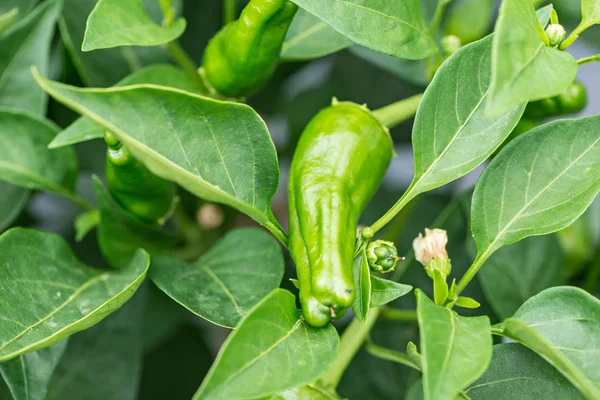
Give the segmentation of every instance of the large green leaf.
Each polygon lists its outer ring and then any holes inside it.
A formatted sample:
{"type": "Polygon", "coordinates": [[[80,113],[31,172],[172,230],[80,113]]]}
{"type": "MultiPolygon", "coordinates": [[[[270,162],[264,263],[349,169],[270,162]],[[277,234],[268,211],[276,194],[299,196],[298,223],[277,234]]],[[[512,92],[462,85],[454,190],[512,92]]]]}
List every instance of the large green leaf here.
{"type": "Polygon", "coordinates": [[[535,353],[517,343],[508,343],[494,346],[494,351],[492,361],[488,370],[464,392],[472,400],[500,399],[513,397],[522,400],[555,399],[581,399],[580,393],[564,377],[535,353]]]}
{"type": "Polygon", "coordinates": [[[258,398],[280,392],[312,382],[322,374],[334,360],[338,349],[339,339],[335,329],[332,325],[317,329],[309,326],[301,317],[296,307],[296,299],[291,293],[281,289],[276,289],[253,308],[242,320],[225,342],[207,376],[195,395],[193,399],[241,399],[258,398]]]}
{"type": "Polygon", "coordinates": [[[597,133],[600,116],[557,121],[539,127],[511,141],[493,160],[484,171],[477,183],[473,197],[471,227],[480,259],[485,260],[498,248],[518,241],[528,236],[552,233],[569,225],[591,204],[600,189],[600,176],[597,172],[600,162],[600,138],[597,133]]]}
{"type": "Polygon", "coordinates": [[[69,194],[73,192],[74,177],[77,171],[77,162],[73,149],[48,150],[48,144],[59,130],[54,124],[30,113],[13,109],[0,108],[0,141],[2,145],[0,149],[0,179],[24,188],[46,190],[64,194],[69,194]]]}
{"type": "Polygon", "coordinates": [[[474,317],[461,317],[452,310],[435,304],[420,290],[416,290],[418,319],[419,323],[422,354],[423,358],[422,363],[425,400],[452,400],[466,387],[482,375],[487,368],[492,358],[492,339],[490,329],[490,322],[488,316],[474,317]]]}
{"type": "Polygon", "coordinates": [[[192,265],[172,256],[155,257],[152,261],[150,277],[157,286],[176,301],[194,313],[218,325],[233,328],[245,314],[265,296],[280,285],[284,270],[284,262],[280,247],[276,240],[266,232],[257,228],[244,228],[231,231],[218,242],[196,262],[192,265]]]}
{"type": "Polygon", "coordinates": [[[341,50],[353,44],[353,42],[307,11],[303,9],[299,9],[292,22],[282,46],[280,57],[285,60],[306,60],[321,57],[341,50]]]}
{"type": "Polygon", "coordinates": [[[123,46],[156,46],[170,42],[178,38],[184,32],[186,25],[185,19],[179,18],[170,25],[162,27],[154,22],[144,9],[141,0],[99,0],[88,18],[81,51],[86,51],[123,46]]]}
{"type": "Polygon", "coordinates": [[[522,241],[500,249],[487,260],[485,266],[477,273],[486,296],[494,310],[501,319],[509,318],[529,298],[550,287],[564,284],[565,275],[562,252],[557,239],[554,235],[529,237],[522,241]]]}
{"type": "Polygon", "coordinates": [[[23,109],[41,115],[46,113],[47,96],[36,83],[30,71],[31,66],[35,65],[42,73],[47,74],[51,42],[56,22],[60,12],[62,4],[60,0],[50,0],[44,2],[25,18],[12,26],[0,36],[0,95],[0,105],[8,106],[23,109]]]}
{"type": "MultiPolygon", "coordinates": [[[[133,73],[117,83],[115,86],[125,86],[137,84],[151,84],[181,89],[199,94],[199,89],[195,83],[181,70],[173,66],[166,64],[156,64],[141,69],[133,73]]],[[[105,129],[84,117],[80,117],[68,127],[59,133],[49,145],[48,148],[56,148],[103,137],[105,129]]]]}
{"type": "Polygon", "coordinates": [[[600,350],[600,300],[581,289],[573,287],[559,287],[546,290],[529,300],[509,319],[504,322],[504,331],[505,335],[525,345],[540,355],[558,370],[589,400],[600,398],[600,350]]]}
{"type": "Polygon", "coordinates": [[[600,0],[582,0],[582,21],[585,26],[590,26],[594,24],[600,24],[600,0]]]}
{"type": "Polygon", "coordinates": [[[92,328],[74,335],[70,338],[65,352],[51,379],[46,400],[138,400],[138,389],[141,376],[143,348],[142,325],[144,290],[140,291],[120,309],[92,328]]]}
{"type": "Polygon", "coordinates": [[[77,260],[65,241],[57,235],[20,228],[13,228],[0,236],[0,274],[3,278],[0,284],[0,362],[9,360],[21,354],[47,347],[76,332],[86,329],[95,324],[117,309],[132,296],[143,280],[149,266],[149,257],[144,251],[140,250],[128,268],[117,272],[106,272],[88,267],[77,260]]]}
{"type": "Polygon", "coordinates": [[[361,0],[332,0],[328,1],[318,0],[294,0],[295,3],[317,17],[354,42],[382,53],[402,58],[415,59],[422,59],[434,53],[437,48],[422,15],[419,0],[398,0],[394,1],[380,0],[375,0],[368,2],[361,0]]]}
{"type": "Polygon", "coordinates": [[[58,363],[62,356],[67,344],[67,339],[50,347],[26,354],[23,354],[14,359],[4,363],[0,364],[0,373],[10,389],[14,400],[45,400],[50,379],[58,363]]]}
{"type": "Polygon", "coordinates": [[[0,198],[0,232],[4,231],[14,220],[19,214],[26,204],[29,197],[29,191],[25,189],[12,185],[6,182],[0,181],[0,191],[3,195],[0,198]]]}
{"type": "Polygon", "coordinates": [[[276,151],[265,123],[251,107],[242,104],[219,101],[191,94],[187,92],[150,85],[139,85],[122,88],[100,89],[81,89],[47,80],[36,74],[39,84],[56,99],[114,133],[125,143],[135,157],[140,160],[156,175],[176,182],[194,194],[207,200],[227,204],[249,215],[285,241],[285,235],[271,212],[270,203],[278,184],[279,172],[276,151]]]}
{"type": "Polygon", "coordinates": [[[515,106],[531,100],[536,100],[557,95],[567,88],[575,78],[577,70],[577,64],[575,60],[569,53],[546,46],[539,33],[541,27],[531,0],[503,0],[496,25],[492,54],[492,82],[490,90],[490,100],[486,107],[488,113],[493,115],[501,113],[515,106]]]}
{"type": "Polygon", "coordinates": [[[508,136],[519,120],[524,110],[524,105],[518,106],[498,116],[490,117],[485,113],[490,83],[490,55],[492,38],[489,37],[461,48],[443,64],[426,90],[417,112],[412,137],[413,149],[415,157],[415,175],[412,183],[403,200],[407,201],[420,193],[440,187],[468,173],[490,156],[493,152],[508,136]]]}

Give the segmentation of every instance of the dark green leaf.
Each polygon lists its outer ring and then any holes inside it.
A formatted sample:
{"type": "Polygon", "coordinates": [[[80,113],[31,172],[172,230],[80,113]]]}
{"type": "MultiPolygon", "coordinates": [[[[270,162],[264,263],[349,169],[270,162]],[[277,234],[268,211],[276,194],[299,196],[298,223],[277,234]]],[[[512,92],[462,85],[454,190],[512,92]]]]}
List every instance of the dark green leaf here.
{"type": "Polygon", "coordinates": [[[0,181],[0,191],[3,195],[0,198],[0,232],[4,231],[14,220],[19,214],[25,206],[29,198],[29,191],[25,189],[12,185],[6,182],[0,181]]]}
{"type": "Polygon", "coordinates": [[[92,210],[78,215],[74,224],[76,233],[75,240],[79,242],[91,231],[100,223],[100,214],[98,210],[92,210]]]}
{"type": "Polygon", "coordinates": [[[352,53],[386,71],[405,81],[424,87],[430,83],[426,73],[426,62],[423,60],[410,60],[398,58],[379,53],[361,46],[353,46],[349,48],[352,53]]]}
{"type": "Polygon", "coordinates": [[[8,12],[15,8],[18,8],[19,12],[18,18],[20,19],[27,15],[27,14],[34,6],[37,0],[3,0],[0,4],[0,15],[8,12]]]}
{"type": "Polygon", "coordinates": [[[194,313],[218,325],[232,328],[264,297],[280,285],[284,270],[283,258],[280,247],[276,240],[266,232],[257,228],[244,228],[231,231],[226,235],[195,263],[191,265],[173,256],[160,256],[153,259],[150,276],[154,283],[170,297],[194,313]]]}
{"type": "Polygon", "coordinates": [[[86,329],[100,321],[119,307],[132,296],[145,277],[149,264],[149,256],[140,250],[127,268],[117,272],[106,272],[88,267],[77,260],[65,241],[57,235],[20,228],[13,228],[0,236],[0,276],[6,277],[0,283],[0,319],[2,323],[0,331],[0,362],[9,360],[21,354],[47,347],[76,332],[86,329]]]}
{"type": "Polygon", "coordinates": [[[320,376],[334,360],[338,349],[339,339],[334,327],[330,325],[323,328],[313,328],[303,321],[296,307],[296,299],[291,293],[281,289],[276,289],[252,309],[242,320],[224,344],[208,375],[192,399],[224,399],[228,400],[258,398],[287,390],[310,383],[320,376]]]}
{"type": "Polygon", "coordinates": [[[412,286],[398,283],[391,280],[383,279],[376,276],[371,276],[371,294],[370,307],[379,307],[407,294],[412,290],[412,286]]]}
{"type": "Polygon", "coordinates": [[[361,321],[365,321],[368,313],[371,301],[371,276],[367,258],[364,248],[353,262],[353,268],[354,282],[356,290],[356,296],[352,308],[357,319],[361,321]]]}

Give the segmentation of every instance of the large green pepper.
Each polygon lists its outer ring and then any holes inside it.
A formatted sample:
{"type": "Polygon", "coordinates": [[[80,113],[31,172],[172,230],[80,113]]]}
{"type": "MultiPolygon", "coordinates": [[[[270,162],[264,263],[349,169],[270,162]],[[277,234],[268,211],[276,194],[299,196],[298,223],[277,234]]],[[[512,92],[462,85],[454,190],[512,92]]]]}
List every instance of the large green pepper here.
{"type": "Polygon", "coordinates": [[[366,108],[353,103],[334,101],[333,105],[320,111],[310,122],[301,136],[292,161],[289,180],[290,250],[296,265],[300,288],[300,299],[304,316],[309,324],[317,327],[325,325],[332,318],[341,317],[354,300],[355,294],[352,269],[357,231],[357,221],[364,208],[379,186],[393,155],[392,141],[388,131],[366,108]]]}
{"type": "Polygon", "coordinates": [[[206,82],[213,90],[222,95],[232,97],[243,97],[257,91],[267,82],[278,63],[280,51],[288,29],[297,10],[297,6],[287,0],[251,0],[242,12],[239,19],[225,26],[215,35],[206,48],[203,58],[201,72],[206,82]]]}
{"type": "Polygon", "coordinates": [[[106,166],[105,170],[108,189],[117,202],[124,208],[145,222],[152,224],[162,224],[172,205],[174,197],[174,184],[153,174],[138,160],[134,158],[126,147],[110,132],[105,132],[105,141],[108,146],[106,166]]]}

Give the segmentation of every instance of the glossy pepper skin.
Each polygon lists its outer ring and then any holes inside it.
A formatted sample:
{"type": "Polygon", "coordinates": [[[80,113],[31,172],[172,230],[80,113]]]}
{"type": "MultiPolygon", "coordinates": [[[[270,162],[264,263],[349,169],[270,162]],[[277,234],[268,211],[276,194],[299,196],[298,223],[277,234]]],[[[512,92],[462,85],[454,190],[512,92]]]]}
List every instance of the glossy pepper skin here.
{"type": "Polygon", "coordinates": [[[120,205],[143,221],[152,224],[162,224],[164,218],[168,213],[174,198],[174,184],[151,173],[141,162],[134,158],[126,147],[110,132],[105,132],[105,141],[108,146],[105,172],[108,188],[111,194],[120,205]]]}
{"type": "Polygon", "coordinates": [[[564,91],[560,95],[531,102],[527,106],[523,116],[537,118],[544,118],[577,113],[583,110],[587,104],[587,90],[580,82],[574,82],[564,91]]]}
{"type": "Polygon", "coordinates": [[[300,288],[300,300],[306,321],[311,325],[317,327],[323,326],[333,318],[341,317],[354,300],[355,294],[352,269],[358,219],[364,208],[379,186],[392,157],[393,147],[388,130],[365,108],[353,103],[334,101],[333,105],[322,110],[311,120],[301,136],[292,161],[289,180],[290,250],[296,265],[300,288]]]}
{"type": "Polygon", "coordinates": [[[294,4],[287,0],[251,0],[242,12],[239,19],[225,26],[215,35],[206,48],[203,58],[201,73],[206,81],[212,89],[221,95],[231,97],[244,97],[257,91],[267,82],[278,63],[280,51],[288,29],[296,12],[298,7],[294,4]]]}

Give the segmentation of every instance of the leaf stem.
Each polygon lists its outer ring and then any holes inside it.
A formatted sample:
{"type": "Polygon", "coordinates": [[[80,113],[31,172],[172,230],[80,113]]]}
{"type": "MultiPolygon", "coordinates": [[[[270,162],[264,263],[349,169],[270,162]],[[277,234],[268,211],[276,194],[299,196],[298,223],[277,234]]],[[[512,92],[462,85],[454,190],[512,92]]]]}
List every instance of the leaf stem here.
{"type": "Polygon", "coordinates": [[[458,297],[468,284],[475,276],[484,263],[491,254],[490,247],[483,253],[478,254],[476,258],[472,264],[460,280],[456,286],[455,297],[458,297]]]}
{"type": "Polygon", "coordinates": [[[286,233],[276,224],[271,222],[266,223],[262,225],[269,230],[280,242],[284,247],[288,248],[288,237],[286,233]]]}
{"type": "Polygon", "coordinates": [[[224,4],[223,3],[224,8],[223,19],[223,25],[227,25],[228,23],[232,22],[236,19],[237,9],[237,0],[223,0],[224,4]]]}
{"type": "Polygon", "coordinates": [[[365,347],[366,349],[372,356],[404,365],[421,372],[421,370],[407,355],[399,351],[391,349],[376,345],[369,341],[365,347]]]}
{"type": "Polygon", "coordinates": [[[580,65],[593,62],[600,62],[600,54],[595,54],[597,55],[594,55],[582,58],[577,60],[577,64],[580,65]]]}
{"type": "Polygon", "coordinates": [[[419,104],[423,96],[423,93],[421,93],[399,101],[379,109],[373,111],[373,114],[381,123],[389,128],[392,128],[400,123],[405,121],[415,115],[419,104]]]}
{"type": "Polygon", "coordinates": [[[411,322],[417,320],[417,314],[416,310],[407,310],[390,307],[386,307],[381,310],[380,315],[381,318],[390,320],[406,322],[411,322]]]}
{"type": "Polygon", "coordinates": [[[446,7],[448,3],[453,0],[439,0],[436,7],[435,11],[430,24],[430,30],[433,34],[436,31],[440,23],[446,7]]]}
{"type": "Polygon", "coordinates": [[[412,183],[411,185],[397,202],[381,217],[374,223],[368,227],[362,230],[363,234],[374,235],[391,221],[417,194],[413,191],[414,186],[412,183]]]}
{"type": "Polygon", "coordinates": [[[504,331],[502,329],[498,328],[490,327],[492,334],[494,334],[500,336],[504,336],[504,331]]]}
{"type": "Polygon", "coordinates": [[[168,51],[170,55],[184,70],[188,77],[194,81],[197,85],[203,94],[208,94],[209,91],[204,83],[197,70],[197,67],[195,63],[177,41],[170,41],[166,46],[168,51]]]}
{"type": "Polygon", "coordinates": [[[589,28],[590,25],[589,25],[583,21],[581,21],[581,22],[560,45],[559,49],[561,50],[565,50],[578,39],[578,38],[585,30],[589,28]]]}

